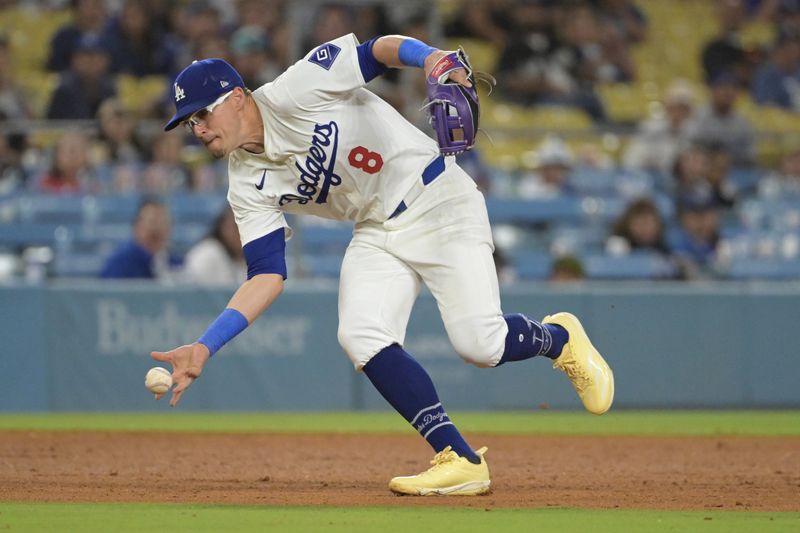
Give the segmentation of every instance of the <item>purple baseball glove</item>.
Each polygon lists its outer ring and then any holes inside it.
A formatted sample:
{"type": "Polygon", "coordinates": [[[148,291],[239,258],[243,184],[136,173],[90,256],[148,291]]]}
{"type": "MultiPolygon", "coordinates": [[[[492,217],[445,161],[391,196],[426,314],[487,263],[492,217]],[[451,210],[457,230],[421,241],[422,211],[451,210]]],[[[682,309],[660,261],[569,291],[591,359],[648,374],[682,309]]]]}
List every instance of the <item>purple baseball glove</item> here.
{"type": "Polygon", "coordinates": [[[479,100],[476,88],[476,78],[489,84],[491,89],[495,82],[494,78],[486,74],[474,72],[463,49],[459,49],[443,57],[436,63],[427,80],[428,101],[426,105],[430,114],[430,122],[436,133],[441,154],[446,156],[455,155],[470,149],[474,145],[479,125],[479,100]],[[465,69],[471,87],[465,87],[449,79],[449,74],[456,69],[465,69]]]}

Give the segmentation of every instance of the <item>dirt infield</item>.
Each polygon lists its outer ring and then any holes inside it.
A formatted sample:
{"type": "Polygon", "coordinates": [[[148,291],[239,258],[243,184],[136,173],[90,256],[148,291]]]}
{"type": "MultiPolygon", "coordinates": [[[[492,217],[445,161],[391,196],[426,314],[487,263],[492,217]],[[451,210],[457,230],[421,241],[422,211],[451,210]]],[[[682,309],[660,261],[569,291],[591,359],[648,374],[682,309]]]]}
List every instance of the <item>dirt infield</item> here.
{"type": "Polygon", "coordinates": [[[199,434],[170,433],[38,432],[14,431],[0,433],[0,501],[163,502],[290,505],[454,505],[480,507],[536,507],[635,508],[693,510],[706,509],[800,511],[800,438],[702,437],[673,438],[637,437],[566,437],[469,435],[472,444],[489,446],[488,458],[494,488],[490,495],[472,498],[418,498],[393,496],[386,488],[389,477],[416,473],[425,467],[432,454],[416,435],[199,434]]]}

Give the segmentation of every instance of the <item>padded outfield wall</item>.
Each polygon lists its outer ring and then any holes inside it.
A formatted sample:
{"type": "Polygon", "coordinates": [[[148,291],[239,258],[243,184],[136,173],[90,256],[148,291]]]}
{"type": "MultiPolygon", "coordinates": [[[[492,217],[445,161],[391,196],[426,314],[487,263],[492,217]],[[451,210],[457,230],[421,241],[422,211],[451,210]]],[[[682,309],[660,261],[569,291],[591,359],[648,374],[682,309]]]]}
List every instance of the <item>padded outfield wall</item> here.
{"type": "MultiPolygon", "coordinates": [[[[549,312],[568,310],[578,315],[616,373],[616,408],[741,407],[800,407],[800,320],[800,284],[642,284],[556,286],[518,285],[503,287],[505,312],[524,312],[539,319],[549,312]]],[[[0,287],[0,337],[4,342],[0,360],[0,411],[138,411],[168,409],[165,402],[156,403],[143,387],[144,373],[154,364],[149,357],[150,350],[170,348],[196,339],[225,305],[233,290],[211,290],[136,283],[96,282],[42,287],[0,287]]],[[[276,304],[247,331],[216,355],[181,403],[181,410],[332,410],[379,409],[387,407],[362,374],[357,374],[337,343],[337,296],[335,287],[302,288],[290,285],[276,304]]],[[[433,298],[423,293],[413,310],[406,346],[430,372],[448,409],[580,408],[567,379],[542,358],[492,369],[479,369],[463,363],[450,347],[433,298]]]]}

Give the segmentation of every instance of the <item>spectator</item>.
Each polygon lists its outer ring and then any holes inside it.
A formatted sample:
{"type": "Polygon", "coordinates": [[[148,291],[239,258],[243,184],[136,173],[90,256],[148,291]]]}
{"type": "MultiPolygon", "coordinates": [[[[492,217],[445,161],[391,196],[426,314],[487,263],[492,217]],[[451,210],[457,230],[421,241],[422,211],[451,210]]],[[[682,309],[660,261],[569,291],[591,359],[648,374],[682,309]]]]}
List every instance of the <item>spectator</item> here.
{"type": "Polygon", "coordinates": [[[166,35],[162,34],[152,19],[145,0],[126,0],[118,16],[114,17],[109,24],[104,36],[110,48],[112,71],[126,73],[139,77],[151,75],[165,75],[174,73],[176,46],[166,35]]]}
{"type": "Polygon", "coordinates": [[[281,26],[286,18],[286,0],[240,0],[236,5],[238,26],[256,26],[266,33],[267,36],[271,37],[273,32],[281,26]]]}
{"type": "Polygon", "coordinates": [[[736,167],[749,167],[755,162],[755,152],[754,131],[749,121],[735,110],[735,105],[738,94],[738,90],[736,80],[732,73],[723,72],[718,74],[710,82],[710,102],[694,114],[687,125],[686,134],[689,141],[694,144],[715,145],[721,146],[732,157],[732,164],[736,167]]]}
{"type": "Polygon", "coordinates": [[[169,271],[170,260],[166,251],[170,239],[171,227],[169,213],[166,206],[160,201],[152,198],[145,198],[141,203],[137,211],[133,225],[133,235],[132,240],[122,244],[107,260],[101,272],[101,278],[130,278],[153,279],[165,278],[169,271]]]}
{"type": "Polygon", "coordinates": [[[754,100],[761,105],[769,105],[800,112],[800,40],[796,37],[781,36],[776,43],[769,59],[759,67],[754,76],[752,91],[754,100]]]}
{"type": "Polygon", "coordinates": [[[759,182],[758,187],[758,194],[761,198],[768,199],[782,199],[791,198],[796,199],[800,198],[800,148],[796,148],[783,156],[778,169],[759,182]]]}
{"type": "Polygon", "coordinates": [[[247,278],[247,268],[239,235],[232,211],[227,205],[218,215],[215,220],[208,236],[191,248],[186,255],[184,264],[186,280],[191,283],[201,285],[239,285],[247,278]]]}
{"type": "Polygon", "coordinates": [[[506,29],[513,28],[519,16],[524,16],[523,12],[527,6],[535,4],[544,4],[544,2],[535,0],[464,0],[462,8],[454,10],[454,15],[445,25],[444,32],[447,37],[462,37],[479,39],[489,42],[498,49],[506,48],[508,37],[514,38],[514,31],[509,33],[506,29]]]}
{"type": "Polygon", "coordinates": [[[83,37],[73,55],[71,68],[61,74],[59,84],[52,95],[47,114],[48,119],[94,119],[102,101],[115,95],[116,91],[113,78],[109,73],[110,60],[107,49],[107,45],[98,37],[91,35],[83,37]]]}
{"type": "Polygon", "coordinates": [[[31,113],[28,104],[22,91],[17,85],[13,77],[11,55],[11,49],[9,41],[5,36],[0,35],[0,121],[31,118],[31,113]]]}
{"type": "Polygon", "coordinates": [[[221,57],[197,54],[205,42],[217,41],[223,38],[223,31],[219,12],[207,2],[201,1],[193,1],[184,7],[176,7],[174,13],[176,42],[182,44],[176,51],[175,63],[181,65],[188,64],[200,57],[221,57]]]}
{"type": "Polygon", "coordinates": [[[99,160],[104,163],[115,164],[139,164],[142,159],[143,147],[136,135],[136,124],[135,120],[129,111],[125,109],[120,100],[116,98],[111,98],[102,102],[99,108],[97,116],[100,134],[99,139],[101,143],[99,160]]]}
{"type": "Polygon", "coordinates": [[[741,41],[740,33],[746,21],[746,13],[742,0],[716,0],[717,14],[720,30],[719,35],[707,44],[702,51],[702,63],[706,80],[712,80],[722,73],[733,73],[737,84],[745,87],[749,86],[750,70],[746,51],[741,41]]]}
{"type": "Polygon", "coordinates": [[[630,203],[614,224],[611,236],[606,243],[606,252],[612,255],[626,255],[633,251],[644,251],[653,252],[665,256],[669,256],[669,249],[666,243],[664,228],[664,222],[658,208],[653,201],[647,198],[641,198],[630,203]]]}
{"type": "Polygon", "coordinates": [[[570,172],[573,165],[573,155],[563,140],[555,136],[550,136],[542,142],[537,153],[538,165],[535,173],[524,176],[521,180],[518,193],[520,197],[529,199],[552,198],[570,192],[571,188],[568,182],[570,172]]]}
{"type": "Polygon", "coordinates": [[[184,138],[179,135],[171,135],[161,132],[153,144],[153,153],[152,160],[142,172],[141,190],[148,193],[167,194],[182,189],[189,188],[191,172],[189,168],[184,164],[183,159],[184,138]]]}
{"type": "Polygon", "coordinates": [[[4,134],[0,133],[0,195],[2,195],[14,192],[24,187],[27,179],[27,172],[22,162],[24,153],[27,145],[27,138],[22,134],[4,134]]]}
{"type": "Polygon", "coordinates": [[[354,13],[353,7],[340,4],[324,4],[316,11],[310,34],[306,36],[302,50],[310,50],[321,44],[353,31],[352,24],[354,13]]]}
{"type": "Polygon", "coordinates": [[[687,121],[691,115],[695,102],[695,95],[690,85],[684,80],[675,80],[667,90],[664,100],[664,112],[656,115],[640,124],[638,133],[634,136],[623,157],[624,165],[629,168],[656,171],[666,175],[671,173],[685,138],[687,121]]]}
{"type": "Polygon", "coordinates": [[[720,220],[719,205],[713,195],[698,192],[682,196],[678,201],[679,229],[675,236],[671,248],[674,256],[681,268],[683,277],[690,279],[709,277],[714,275],[713,269],[720,237],[720,220]]]}
{"type": "Polygon", "coordinates": [[[674,181],[678,196],[685,195],[697,190],[706,191],[710,189],[708,177],[710,169],[710,160],[708,152],[701,145],[692,145],[681,152],[675,162],[673,171],[674,181]]]}
{"type": "Polygon", "coordinates": [[[568,255],[557,258],[553,263],[551,268],[550,281],[558,283],[569,283],[583,280],[586,276],[584,268],[580,260],[574,256],[568,255]]]}
{"type": "Polygon", "coordinates": [[[678,197],[689,195],[711,195],[719,205],[731,207],[735,201],[736,191],[728,179],[731,157],[723,148],[715,145],[708,146],[694,145],[682,152],[676,162],[674,173],[678,197]]]}
{"type": "Polygon", "coordinates": [[[51,71],[60,72],[68,70],[72,65],[73,55],[85,37],[99,37],[105,25],[107,13],[105,0],[72,0],[73,21],[59,29],[51,42],[50,53],[46,68],[51,71]]]}
{"type": "Polygon", "coordinates": [[[563,62],[572,74],[573,78],[580,82],[589,83],[600,81],[628,81],[633,78],[632,64],[627,54],[627,45],[614,28],[601,22],[595,12],[588,5],[576,4],[562,11],[556,21],[556,26],[561,32],[558,36],[562,44],[561,48],[555,52],[556,59],[563,62]],[[622,52],[617,51],[613,57],[609,56],[603,42],[608,41],[609,35],[617,39],[622,52]]]}
{"type": "MultiPolygon", "coordinates": [[[[280,73],[290,65],[290,44],[292,40],[288,30],[286,22],[288,19],[286,5],[286,0],[242,0],[237,3],[237,19],[239,27],[252,26],[262,30],[269,44],[268,52],[269,60],[280,73]]],[[[271,73],[267,79],[272,79],[276,76],[271,73]]]]}
{"type": "Polygon", "coordinates": [[[89,164],[88,143],[85,135],[77,131],[67,131],[61,135],[55,146],[50,169],[39,179],[38,190],[49,193],[63,193],[72,194],[92,192],[96,192],[96,183],[93,170],[89,164]]]}
{"type": "Polygon", "coordinates": [[[637,44],[645,41],[647,34],[647,20],[643,11],[632,0],[599,0],[598,4],[599,10],[599,16],[604,23],[612,27],[620,36],[626,44],[637,44]]]}
{"type": "Polygon", "coordinates": [[[553,9],[540,2],[522,2],[514,11],[513,29],[507,45],[500,54],[497,71],[500,82],[498,86],[504,96],[514,102],[524,105],[552,104],[580,108],[596,120],[605,120],[605,113],[602,104],[593,89],[602,52],[595,17],[591,10],[582,5],[573,6],[557,21],[553,21],[553,9]],[[562,28],[560,36],[554,33],[553,27],[562,28]]]}
{"type": "Polygon", "coordinates": [[[732,159],[731,154],[721,146],[717,145],[711,145],[706,148],[708,156],[708,162],[707,181],[716,200],[721,206],[730,207],[734,205],[736,199],[737,193],[736,187],[731,183],[729,178],[732,159]]]}
{"type": "Polygon", "coordinates": [[[268,51],[268,40],[263,29],[257,26],[243,26],[235,31],[230,40],[230,47],[233,65],[241,75],[246,87],[259,87],[275,78],[279,73],[277,66],[272,63],[268,51]]]}
{"type": "MultiPolygon", "coordinates": [[[[550,67],[550,55],[556,47],[556,40],[552,27],[551,10],[540,2],[522,2],[514,8],[514,16],[508,27],[513,29],[507,37],[503,34],[502,41],[507,43],[500,51],[497,69],[497,74],[501,81],[499,88],[508,99],[524,105],[532,105],[551,95],[566,92],[565,86],[569,84],[559,80],[568,76],[567,73],[556,71],[550,67]]],[[[475,15],[463,14],[466,20],[475,15]]]]}
{"type": "Polygon", "coordinates": [[[363,42],[378,35],[386,35],[398,33],[391,21],[387,11],[386,5],[376,3],[374,4],[356,5],[352,22],[355,28],[354,32],[359,41],[363,42]]]}

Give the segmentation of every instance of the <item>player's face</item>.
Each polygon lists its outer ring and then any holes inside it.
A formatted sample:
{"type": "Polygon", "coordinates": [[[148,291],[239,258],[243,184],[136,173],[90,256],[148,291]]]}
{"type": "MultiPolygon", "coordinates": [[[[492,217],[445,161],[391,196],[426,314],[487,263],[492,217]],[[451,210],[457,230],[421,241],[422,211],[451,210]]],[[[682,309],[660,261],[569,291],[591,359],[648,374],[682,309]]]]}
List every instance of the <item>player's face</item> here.
{"type": "Polygon", "coordinates": [[[230,96],[235,93],[232,91],[223,95],[216,101],[210,105],[199,110],[183,122],[184,126],[199,140],[203,143],[211,154],[217,159],[225,157],[232,149],[229,145],[234,132],[235,122],[232,111],[225,104],[230,101],[230,96]]]}

